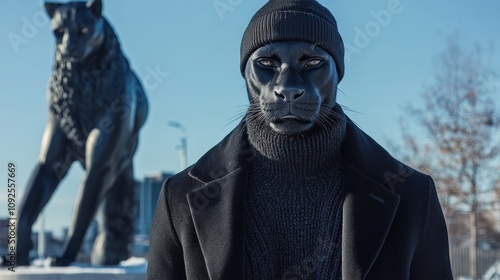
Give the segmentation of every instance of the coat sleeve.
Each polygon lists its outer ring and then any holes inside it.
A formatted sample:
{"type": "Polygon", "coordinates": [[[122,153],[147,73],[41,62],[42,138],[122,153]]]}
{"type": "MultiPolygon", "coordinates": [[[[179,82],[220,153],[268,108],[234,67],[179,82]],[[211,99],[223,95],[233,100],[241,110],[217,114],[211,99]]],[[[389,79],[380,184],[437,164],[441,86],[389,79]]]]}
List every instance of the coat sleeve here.
{"type": "Polygon", "coordinates": [[[410,279],[423,280],[453,280],[450,262],[447,230],[442,210],[438,198],[433,180],[428,176],[429,184],[428,183],[427,210],[423,230],[411,264],[410,279]]]}
{"type": "Polygon", "coordinates": [[[179,280],[186,279],[183,257],[182,247],[174,227],[169,206],[168,195],[168,179],[164,184],[161,190],[151,227],[148,261],[147,276],[146,280],[156,280],[160,279],[171,280],[179,280]]]}

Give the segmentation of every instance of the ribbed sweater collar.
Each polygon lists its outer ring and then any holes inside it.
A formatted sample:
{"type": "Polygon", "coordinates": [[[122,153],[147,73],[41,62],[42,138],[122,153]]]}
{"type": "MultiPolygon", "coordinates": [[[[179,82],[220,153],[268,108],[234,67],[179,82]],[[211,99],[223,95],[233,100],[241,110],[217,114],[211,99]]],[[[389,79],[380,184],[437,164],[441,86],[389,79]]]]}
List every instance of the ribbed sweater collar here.
{"type": "Polygon", "coordinates": [[[286,173],[291,178],[298,176],[302,176],[306,173],[310,176],[320,175],[329,170],[340,161],[340,151],[346,128],[346,118],[340,106],[336,105],[329,117],[335,121],[317,123],[314,127],[303,133],[290,135],[277,133],[272,128],[257,121],[247,122],[247,127],[249,142],[255,151],[257,163],[266,167],[271,174],[277,172],[281,174],[286,173]]]}

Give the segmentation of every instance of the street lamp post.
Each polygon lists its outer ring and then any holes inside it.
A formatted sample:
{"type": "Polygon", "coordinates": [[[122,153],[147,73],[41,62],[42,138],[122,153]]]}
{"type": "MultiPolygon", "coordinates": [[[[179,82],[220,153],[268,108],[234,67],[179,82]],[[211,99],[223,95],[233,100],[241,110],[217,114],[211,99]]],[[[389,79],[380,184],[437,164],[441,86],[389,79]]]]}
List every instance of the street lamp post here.
{"type": "Polygon", "coordinates": [[[168,122],[169,126],[176,128],[182,131],[183,134],[180,140],[181,140],[181,144],[179,148],[180,166],[180,171],[184,170],[187,166],[187,131],[185,127],[181,124],[178,122],[169,121],[171,122],[168,122]]]}

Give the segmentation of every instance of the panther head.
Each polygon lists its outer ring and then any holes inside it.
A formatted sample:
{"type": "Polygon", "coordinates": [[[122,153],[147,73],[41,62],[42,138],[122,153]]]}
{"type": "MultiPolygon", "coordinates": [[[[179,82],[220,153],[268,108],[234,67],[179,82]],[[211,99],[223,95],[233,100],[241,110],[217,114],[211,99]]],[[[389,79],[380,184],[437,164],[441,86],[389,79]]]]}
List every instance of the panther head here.
{"type": "Polygon", "coordinates": [[[337,85],[339,80],[334,60],[330,54],[317,45],[302,41],[278,41],[262,46],[252,53],[246,64],[245,77],[250,103],[250,107],[248,112],[247,121],[260,121],[269,126],[276,132],[283,134],[294,134],[307,131],[316,124],[322,125],[332,122],[332,110],[336,102],[337,85]]]}
{"type": "Polygon", "coordinates": [[[56,40],[56,50],[62,59],[66,59],[72,62],[79,62],[85,60],[89,55],[97,50],[103,44],[104,38],[104,20],[101,15],[102,9],[102,5],[101,0],[89,0],[87,3],[83,2],[70,2],[65,4],[46,2],[45,5],[46,10],[51,19],[51,24],[56,40]]]}

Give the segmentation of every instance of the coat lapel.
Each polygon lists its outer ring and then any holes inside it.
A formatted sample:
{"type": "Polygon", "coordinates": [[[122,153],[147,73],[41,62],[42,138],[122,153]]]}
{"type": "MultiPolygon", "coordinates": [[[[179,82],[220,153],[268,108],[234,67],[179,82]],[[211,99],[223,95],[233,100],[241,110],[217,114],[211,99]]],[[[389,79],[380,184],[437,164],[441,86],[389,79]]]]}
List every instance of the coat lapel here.
{"type": "Polygon", "coordinates": [[[366,176],[351,166],[346,168],[345,187],[346,185],[346,195],[343,207],[342,253],[342,271],[343,279],[355,280],[358,279],[364,279],[375,260],[384,242],[393,220],[399,203],[399,195],[393,193],[366,176]]]}
{"type": "Polygon", "coordinates": [[[343,149],[346,194],[343,209],[342,256],[342,269],[343,279],[355,280],[365,278],[378,255],[383,245],[397,211],[399,204],[400,196],[394,192],[397,182],[406,176],[408,171],[403,165],[393,158],[378,144],[355,125],[348,117],[347,126],[343,149]]]}
{"type": "Polygon", "coordinates": [[[244,219],[246,184],[246,171],[240,168],[221,178],[210,182],[198,189],[189,193],[187,197],[189,203],[196,232],[205,260],[206,266],[211,279],[244,279],[244,219]]]}
{"type": "Polygon", "coordinates": [[[188,193],[187,197],[197,237],[203,254],[210,279],[217,280],[225,280],[244,279],[244,233],[245,207],[248,171],[248,163],[253,160],[253,154],[245,136],[244,122],[240,125],[219,144],[201,158],[190,172],[190,176],[203,183],[203,186],[188,193]]]}

